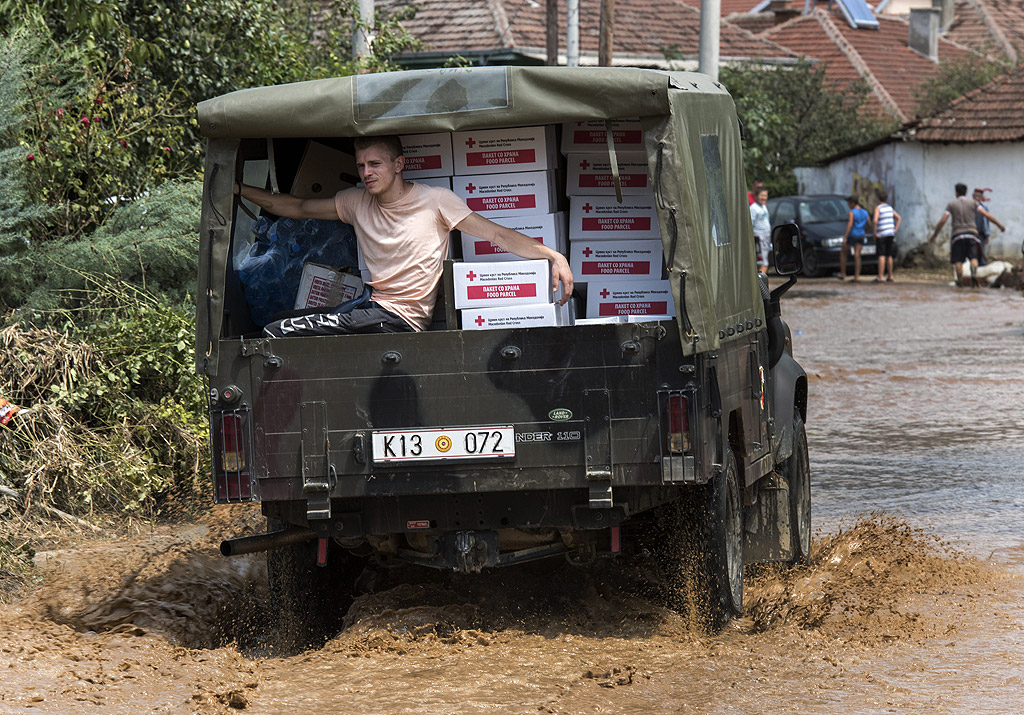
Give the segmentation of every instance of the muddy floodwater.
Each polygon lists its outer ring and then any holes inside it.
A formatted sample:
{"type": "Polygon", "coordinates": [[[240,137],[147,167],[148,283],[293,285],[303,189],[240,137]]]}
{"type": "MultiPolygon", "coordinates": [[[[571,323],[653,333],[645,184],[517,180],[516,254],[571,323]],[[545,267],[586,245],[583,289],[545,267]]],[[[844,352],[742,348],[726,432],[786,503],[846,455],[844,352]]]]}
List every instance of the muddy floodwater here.
{"type": "Polygon", "coordinates": [[[803,279],[784,301],[783,314],[792,328],[795,354],[809,374],[808,436],[812,468],[814,547],[810,567],[747,570],[744,617],[712,637],[644,595],[628,565],[608,562],[586,571],[555,561],[470,578],[414,569],[367,578],[342,630],[319,648],[298,653],[280,653],[269,635],[264,562],[260,555],[223,559],[216,550],[220,539],[260,526],[252,508],[219,509],[202,525],[164,527],[130,539],[88,540],[37,556],[47,576],[42,584],[0,609],[0,713],[525,713],[817,713],[1011,714],[1024,712],[1024,300],[1010,290],[958,290],[938,281],[856,285],[803,279]]]}

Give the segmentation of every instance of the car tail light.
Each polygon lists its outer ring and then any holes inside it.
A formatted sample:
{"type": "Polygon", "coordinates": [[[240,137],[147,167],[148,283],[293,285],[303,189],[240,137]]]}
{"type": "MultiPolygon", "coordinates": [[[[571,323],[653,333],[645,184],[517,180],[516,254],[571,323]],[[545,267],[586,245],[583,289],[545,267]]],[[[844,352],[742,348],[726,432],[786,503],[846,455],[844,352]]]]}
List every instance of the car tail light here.
{"type": "Polygon", "coordinates": [[[668,396],[666,402],[667,420],[666,418],[668,450],[673,453],[684,453],[690,451],[690,440],[687,397],[680,394],[673,394],[668,396]]]}
{"type": "Polygon", "coordinates": [[[215,453],[215,478],[216,498],[218,502],[252,498],[252,493],[249,468],[249,442],[247,424],[242,414],[232,412],[214,415],[214,439],[219,448],[215,453]]]}

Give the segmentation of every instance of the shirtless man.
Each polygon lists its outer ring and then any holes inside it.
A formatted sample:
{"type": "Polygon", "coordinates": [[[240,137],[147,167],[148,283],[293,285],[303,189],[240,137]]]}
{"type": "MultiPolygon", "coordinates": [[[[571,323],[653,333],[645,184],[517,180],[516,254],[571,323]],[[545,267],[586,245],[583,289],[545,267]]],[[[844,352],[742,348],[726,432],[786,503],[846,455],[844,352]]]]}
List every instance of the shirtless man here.
{"type": "Polygon", "coordinates": [[[370,274],[373,300],[344,314],[326,312],[274,321],[264,328],[269,336],[319,335],[337,333],[422,331],[429,326],[440,280],[443,262],[448,253],[449,232],[454,229],[488,240],[511,253],[527,259],[547,259],[551,265],[552,291],[562,284],[562,305],[569,299],[573,286],[573,275],[563,255],[521,233],[499,226],[469,209],[465,202],[450,190],[406,181],[402,174],[405,162],[399,138],[391,136],[356,138],[355,147],[357,170],[364,187],[343,190],[330,199],[303,199],[287,194],[277,194],[247,185],[236,185],[235,192],[278,217],[341,220],[354,226],[356,238],[370,274]]]}
{"type": "Polygon", "coordinates": [[[957,286],[962,285],[962,263],[966,260],[970,259],[971,283],[972,287],[978,287],[977,273],[980,244],[975,220],[975,216],[979,214],[987,218],[1004,232],[1005,226],[980,205],[978,201],[966,198],[967,186],[961,182],[955,185],[956,198],[948,204],[943,215],[929,238],[929,243],[933,243],[948,218],[952,218],[951,260],[957,277],[957,286]]]}

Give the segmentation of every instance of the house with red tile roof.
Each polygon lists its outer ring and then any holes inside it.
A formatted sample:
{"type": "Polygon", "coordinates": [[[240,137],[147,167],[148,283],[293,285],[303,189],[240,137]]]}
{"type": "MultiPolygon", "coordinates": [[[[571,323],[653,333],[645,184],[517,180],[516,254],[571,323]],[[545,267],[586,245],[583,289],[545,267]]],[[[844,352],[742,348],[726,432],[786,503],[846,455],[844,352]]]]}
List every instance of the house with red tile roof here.
{"type": "MultiPolygon", "coordinates": [[[[904,219],[896,241],[903,252],[925,241],[942,214],[946,203],[953,198],[955,183],[962,182],[973,188],[990,188],[989,210],[1006,225],[1006,233],[994,232],[989,245],[989,257],[1019,259],[1021,238],[1024,234],[1024,193],[1020,189],[1021,168],[1024,164],[1024,70],[1018,69],[954,101],[947,110],[909,125],[880,141],[850,151],[831,160],[825,166],[796,168],[800,193],[850,193],[855,183],[867,181],[885,187],[890,195],[890,202],[904,219]]],[[[947,249],[949,239],[948,230],[940,238],[940,252],[947,249]]]]}
{"type": "MultiPolygon", "coordinates": [[[[1024,4],[1017,0],[940,0],[937,4],[944,15],[940,29],[946,39],[996,60],[1016,64],[1024,55],[1024,4]]],[[[892,0],[883,7],[883,12],[901,11],[905,16],[910,8],[926,8],[934,6],[931,0],[892,0]]]]}
{"type": "MultiPolygon", "coordinates": [[[[415,10],[415,16],[401,23],[409,33],[423,42],[423,50],[404,54],[400,60],[408,68],[438,66],[457,54],[475,64],[544,64],[546,57],[546,21],[544,0],[376,0],[376,11],[389,14],[409,5],[415,10]]],[[[613,41],[613,64],[695,70],[699,51],[700,11],[682,0],[617,0],[613,41]]],[[[751,61],[774,63],[794,62],[797,55],[767,39],[757,37],[746,30],[723,21],[720,32],[720,58],[723,63],[751,61]]],[[[600,0],[580,0],[580,64],[595,65],[598,57],[600,0]]],[[[558,35],[561,65],[565,63],[566,28],[565,1],[560,6],[558,35]]]]}
{"type": "Polygon", "coordinates": [[[859,81],[866,83],[870,92],[867,109],[881,115],[887,115],[903,123],[915,118],[920,93],[927,82],[939,75],[938,61],[963,59],[972,51],[937,34],[934,39],[935,55],[929,56],[910,46],[911,24],[907,19],[897,16],[877,15],[878,27],[874,29],[852,27],[837,11],[816,7],[809,12],[772,27],[758,35],[824,64],[826,78],[840,88],[859,81]]]}

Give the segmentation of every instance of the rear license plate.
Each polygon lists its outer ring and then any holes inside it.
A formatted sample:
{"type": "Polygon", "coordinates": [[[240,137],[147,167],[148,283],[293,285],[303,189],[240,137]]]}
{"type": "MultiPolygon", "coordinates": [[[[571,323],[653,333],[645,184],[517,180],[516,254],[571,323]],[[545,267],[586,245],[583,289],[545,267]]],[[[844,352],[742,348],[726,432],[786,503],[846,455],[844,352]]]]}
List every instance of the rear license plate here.
{"type": "Polygon", "coordinates": [[[456,428],[376,431],[372,432],[373,463],[380,464],[418,462],[433,462],[457,460],[505,460],[515,457],[515,432],[511,425],[456,428]]]}

